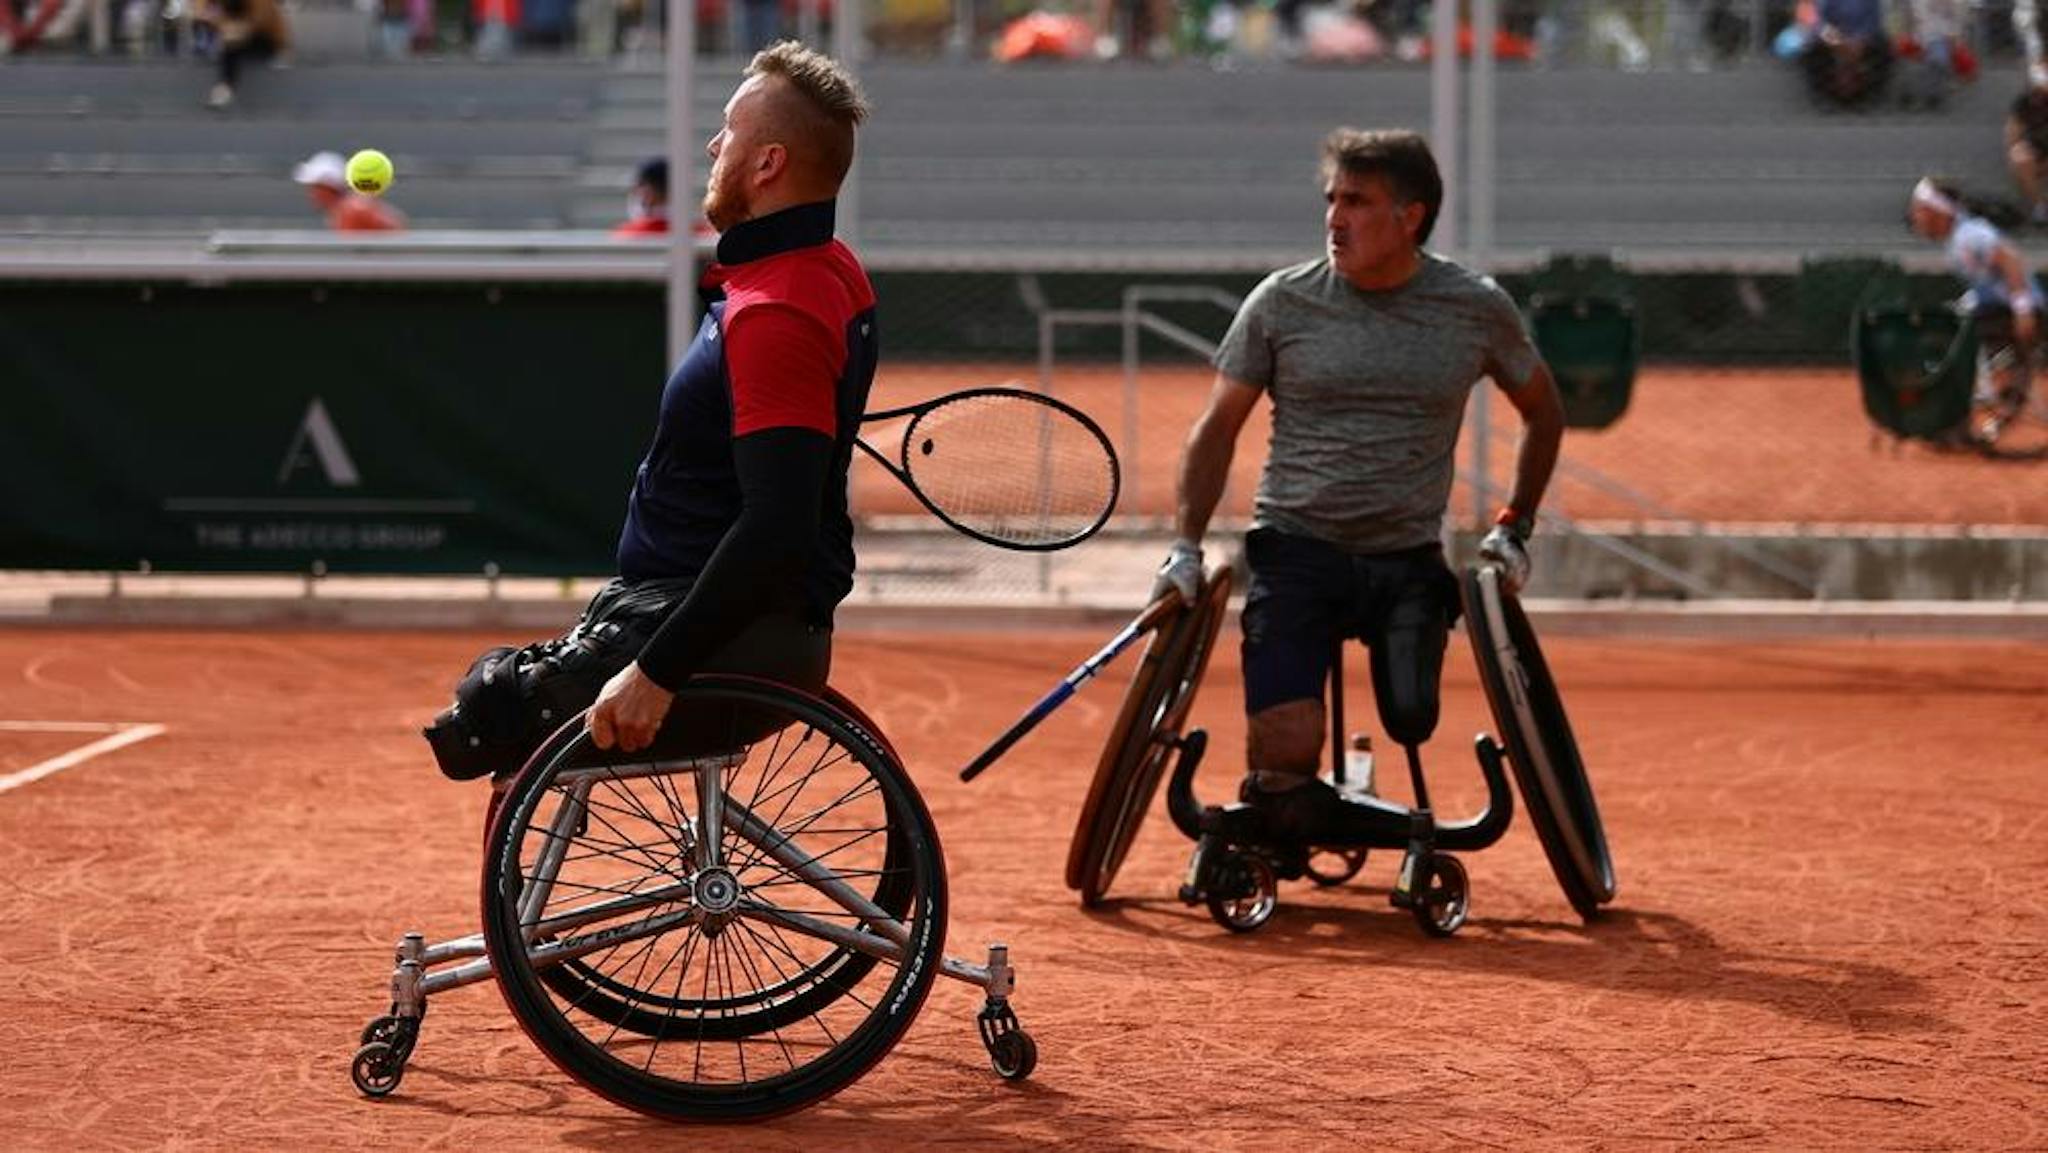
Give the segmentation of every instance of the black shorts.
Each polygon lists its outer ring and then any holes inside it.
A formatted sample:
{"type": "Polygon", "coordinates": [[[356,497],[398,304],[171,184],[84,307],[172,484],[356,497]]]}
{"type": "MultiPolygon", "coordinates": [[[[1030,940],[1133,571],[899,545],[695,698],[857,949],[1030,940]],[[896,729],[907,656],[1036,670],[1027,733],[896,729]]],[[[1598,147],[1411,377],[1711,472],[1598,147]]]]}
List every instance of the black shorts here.
{"type": "Polygon", "coordinates": [[[1246,536],[1246,558],[1251,576],[1242,616],[1242,658],[1248,715],[1294,700],[1321,699],[1338,642],[1352,638],[1372,647],[1381,641],[1390,612],[1405,597],[1426,597],[1436,605],[1446,624],[1455,621],[1460,605],[1456,580],[1446,564],[1441,547],[1433,544],[1391,553],[1357,555],[1329,543],[1268,528],[1255,528],[1246,536]]]}

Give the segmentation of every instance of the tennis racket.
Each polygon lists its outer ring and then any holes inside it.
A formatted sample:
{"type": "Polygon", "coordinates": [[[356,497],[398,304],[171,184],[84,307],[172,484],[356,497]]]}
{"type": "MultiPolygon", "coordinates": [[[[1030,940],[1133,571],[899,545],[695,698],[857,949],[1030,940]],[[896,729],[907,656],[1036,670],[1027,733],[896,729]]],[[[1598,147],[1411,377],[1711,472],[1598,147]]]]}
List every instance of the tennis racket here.
{"type": "Polygon", "coordinates": [[[1177,594],[1169,593],[1160,597],[1120,630],[1108,643],[1071,672],[1011,727],[959,773],[961,781],[972,781],[1047,717],[1074,695],[1075,691],[1138,638],[1155,630],[1182,609],[1177,594]]]}
{"type": "Polygon", "coordinates": [[[1109,519],[1120,489],[1120,468],[1108,438],[1090,418],[1073,407],[1038,393],[1005,386],[962,390],[910,406],[864,414],[863,425],[908,418],[894,460],[860,438],[855,442],[947,526],[973,539],[1011,550],[1051,552],[1090,538],[1109,519]]]}

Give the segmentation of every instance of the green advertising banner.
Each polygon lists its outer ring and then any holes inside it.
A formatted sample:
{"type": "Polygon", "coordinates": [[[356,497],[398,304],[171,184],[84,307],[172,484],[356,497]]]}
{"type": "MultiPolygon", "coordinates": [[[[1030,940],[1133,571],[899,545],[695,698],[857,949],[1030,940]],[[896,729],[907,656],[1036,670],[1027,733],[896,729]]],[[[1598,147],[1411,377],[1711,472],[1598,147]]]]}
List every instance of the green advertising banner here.
{"type": "Polygon", "coordinates": [[[609,573],[633,471],[652,431],[665,371],[664,304],[659,286],[241,285],[230,287],[18,284],[0,286],[0,567],[192,570],[475,573],[492,564],[507,574],[609,573]]]}

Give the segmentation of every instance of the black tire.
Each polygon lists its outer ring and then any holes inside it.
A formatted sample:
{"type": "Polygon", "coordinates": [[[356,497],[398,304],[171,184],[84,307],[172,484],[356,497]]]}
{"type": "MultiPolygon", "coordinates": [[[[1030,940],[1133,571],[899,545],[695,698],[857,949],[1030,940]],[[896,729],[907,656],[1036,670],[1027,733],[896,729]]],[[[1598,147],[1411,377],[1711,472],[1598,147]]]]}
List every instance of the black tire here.
{"type": "Polygon", "coordinates": [[[1127,690],[1080,813],[1068,856],[1066,884],[1080,892],[1084,906],[1097,906],[1115,878],[1147,814],[1193,704],[1227,608],[1232,582],[1231,570],[1223,566],[1210,573],[1196,606],[1168,619],[1153,636],[1127,690]]]}
{"type": "Polygon", "coordinates": [[[1368,849],[1361,847],[1344,848],[1314,848],[1308,852],[1304,865],[1304,872],[1316,886],[1325,888],[1339,886],[1353,879],[1362,869],[1367,859],[1368,849]],[[1318,860],[1334,860],[1336,867],[1319,866],[1318,860]]]}
{"type": "Polygon", "coordinates": [[[390,1043],[382,1041],[372,1041],[362,1045],[354,1055],[351,1066],[351,1078],[358,1090],[365,1096],[379,1098],[390,1095],[401,1083],[404,1071],[404,1060],[390,1043]]]}
{"type": "Polygon", "coordinates": [[[1423,931],[1433,937],[1450,937],[1465,923],[1469,912],[1469,878],[1461,862],[1452,856],[1436,853],[1426,857],[1414,891],[1415,902],[1410,909],[1423,931]]]}
{"type": "Polygon", "coordinates": [[[1023,1030],[1013,1030],[996,1036],[990,1048],[992,1066],[1000,1077],[1009,1081],[1020,1081],[1028,1078],[1035,1068],[1038,1060],[1038,1051],[1035,1041],[1023,1030]]]}
{"type": "Polygon", "coordinates": [[[484,942],[509,1007],[536,1044],[569,1075],[620,1105],[669,1120],[706,1123],[757,1120],[807,1106],[851,1084],[893,1047],[916,1016],[938,972],[943,950],[947,902],[942,854],[932,822],[912,783],[882,743],[838,710],[792,689],[744,678],[704,677],[685,685],[670,712],[694,717],[684,741],[665,730],[657,749],[662,760],[740,749],[722,769],[728,803],[758,822],[752,838],[722,826],[723,874],[702,869],[694,848],[695,772],[653,770],[654,750],[620,758],[600,754],[575,724],[555,736],[514,780],[492,829],[483,877],[484,942]],[[768,853],[786,849],[825,866],[896,919],[889,929],[877,914],[852,912],[768,853]],[[530,911],[535,923],[557,921],[528,947],[519,906],[547,844],[562,840],[565,854],[544,904],[530,911]],[[902,938],[885,958],[819,934],[808,926],[902,938]],[[563,978],[544,975],[563,964],[530,952],[577,939],[594,947],[563,978]],[[606,901],[633,903],[600,917],[584,911],[606,901]],[[571,807],[565,836],[548,826],[564,805],[571,807]]]}
{"type": "Polygon", "coordinates": [[[359,1035],[359,1045],[366,1045],[375,1042],[391,1043],[398,1034],[398,1017],[386,1015],[375,1018],[364,1026],[359,1035]]]}
{"type": "Polygon", "coordinates": [[[1233,933],[1249,933],[1263,926],[1277,909],[1277,876],[1270,863],[1256,854],[1231,850],[1217,864],[1216,874],[1220,882],[1219,891],[1208,893],[1205,904],[1213,920],[1233,933]]]}
{"type": "Polygon", "coordinates": [[[1532,628],[1517,599],[1500,582],[1499,570],[1489,564],[1468,569],[1462,581],[1468,632],[1489,706],[1505,741],[1511,768],[1531,822],[1563,892],[1582,918],[1592,920],[1616,894],[1615,874],[1597,804],[1563,705],[1532,628]]]}

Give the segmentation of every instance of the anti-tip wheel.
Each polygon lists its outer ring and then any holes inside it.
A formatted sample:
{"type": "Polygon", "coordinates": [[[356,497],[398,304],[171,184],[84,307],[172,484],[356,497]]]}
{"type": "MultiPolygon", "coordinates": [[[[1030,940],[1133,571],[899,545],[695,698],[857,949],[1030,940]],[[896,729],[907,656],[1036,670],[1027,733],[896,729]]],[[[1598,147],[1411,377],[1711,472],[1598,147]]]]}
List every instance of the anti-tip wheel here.
{"type": "Polygon", "coordinates": [[[1433,854],[1427,858],[1411,912],[1426,934],[1437,937],[1450,937],[1465,923],[1469,909],[1469,886],[1467,873],[1461,862],[1449,855],[1433,854]]]}
{"type": "Polygon", "coordinates": [[[989,1049],[993,1067],[999,1076],[1008,1081],[1020,1081],[1029,1077],[1036,1067],[1038,1056],[1037,1045],[1029,1034],[1021,1030],[1012,1030],[997,1035],[990,1044],[989,1049]]]}
{"type": "Polygon", "coordinates": [[[1362,870],[1367,858],[1367,850],[1363,848],[1315,849],[1309,853],[1304,868],[1305,873],[1315,885],[1326,888],[1341,885],[1351,880],[1362,870]]]}
{"type": "Polygon", "coordinates": [[[375,1098],[387,1096],[397,1088],[403,1076],[404,1060],[389,1042],[373,1041],[362,1046],[355,1054],[351,1067],[351,1078],[358,1090],[366,1096],[375,1098]]]}
{"type": "Polygon", "coordinates": [[[1271,865],[1259,856],[1230,850],[1218,864],[1216,871],[1217,884],[1207,897],[1207,909],[1216,922],[1232,932],[1247,933],[1256,930],[1270,919],[1277,907],[1277,878],[1271,865]]]}

